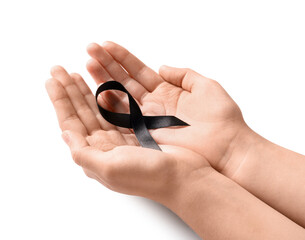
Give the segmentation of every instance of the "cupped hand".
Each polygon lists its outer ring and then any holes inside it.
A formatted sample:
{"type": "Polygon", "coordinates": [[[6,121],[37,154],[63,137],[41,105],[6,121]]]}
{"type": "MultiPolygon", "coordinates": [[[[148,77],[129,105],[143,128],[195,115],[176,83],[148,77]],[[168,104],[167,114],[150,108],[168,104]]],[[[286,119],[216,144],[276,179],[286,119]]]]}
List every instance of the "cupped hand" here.
{"type": "MultiPolygon", "coordinates": [[[[92,59],[87,63],[87,68],[97,84],[114,79],[122,83],[138,102],[144,115],[174,115],[191,125],[187,127],[176,127],[152,130],[150,132],[158,144],[163,144],[174,145],[186,148],[196,152],[208,160],[211,165],[216,169],[228,175],[233,175],[240,162],[233,162],[232,157],[242,153],[239,148],[245,148],[243,140],[245,135],[249,134],[250,130],[245,123],[240,110],[238,106],[220,85],[219,83],[211,79],[205,77],[192,70],[183,68],[176,68],[165,66],[161,67],[158,74],[148,67],[137,58],[124,48],[119,45],[112,42],[105,42],[102,47],[94,43],[89,45],[87,50],[92,59]]],[[[109,96],[104,96],[99,100],[101,104],[116,111],[128,111],[128,102],[126,96],[120,93],[109,93],[109,96]]],[[[242,160],[242,156],[238,156],[238,161],[242,160]]]]}
{"type": "Polygon", "coordinates": [[[46,88],[55,109],[60,127],[63,131],[62,136],[70,148],[74,161],[83,168],[87,176],[95,179],[107,187],[118,192],[135,195],[143,196],[157,201],[167,205],[168,203],[178,191],[179,187],[198,175],[206,174],[212,170],[208,162],[200,155],[187,149],[181,147],[166,145],[160,145],[162,151],[143,148],[139,146],[134,134],[129,132],[124,133],[119,129],[105,121],[98,112],[94,97],[90,90],[80,75],[76,74],[69,75],[62,67],[57,66],[51,70],[52,78],[46,82],[46,88]]]}

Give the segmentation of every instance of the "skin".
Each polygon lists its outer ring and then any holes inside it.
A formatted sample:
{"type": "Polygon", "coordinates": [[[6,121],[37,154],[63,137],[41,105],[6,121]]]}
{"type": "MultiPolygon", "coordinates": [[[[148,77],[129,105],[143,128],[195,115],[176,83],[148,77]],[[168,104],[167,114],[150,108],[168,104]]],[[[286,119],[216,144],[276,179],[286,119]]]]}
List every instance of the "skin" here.
{"type": "MultiPolygon", "coordinates": [[[[253,194],[300,225],[305,227],[305,186],[305,156],[290,151],[270,142],[259,135],[247,126],[237,105],[220,85],[215,81],[207,78],[190,69],[178,68],[163,66],[159,69],[159,74],[153,71],[127,50],[119,45],[112,42],[105,42],[102,47],[93,43],[88,46],[88,53],[94,60],[89,61],[87,66],[88,70],[97,83],[107,81],[112,78],[123,83],[131,93],[136,96],[142,105],[141,109],[147,114],[162,114],[175,115],[189,123],[192,126],[181,128],[170,128],[151,130],[152,135],[158,143],[175,145],[187,148],[199,154],[209,162],[213,168],[233,180],[253,194]],[[102,72],[105,74],[95,74],[96,71],[102,72]],[[122,67],[128,72],[122,71],[122,67]]],[[[123,106],[118,106],[116,110],[124,110],[123,106]]],[[[115,96],[113,101],[117,102],[119,96],[115,96]]]]}
{"type": "MultiPolygon", "coordinates": [[[[305,164],[304,157],[272,144],[255,133],[247,126],[237,105],[216,81],[206,78],[189,69],[181,69],[162,66],[158,75],[120,45],[108,41],[102,47],[96,44],[89,44],[88,52],[92,58],[86,66],[97,84],[114,79],[122,83],[138,102],[144,115],[175,115],[191,125],[187,127],[149,130],[163,152],[140,147],[132,131],[116,127],[105,121],[99,113],[92,93],[79,74],[68,74],[62,67],[56,66],[51,70],[52,78],[46,82],[46,88],[56,111],[63,138],[70,148],[74,161],[83,168],[85,173],[112,190],[128,194],[143,196],[159,202],[173,210],[202,237],[208,239],[304,239],[304,229],[281,214],[282,213],[301,225],[305,222],[301,209],[305,202],[303,187],[305,164]],[[268,203],[272,208],[253,196],[250,192],[268,203]],[[288,203],[292,200],[294,205],[288,203]]],[[[98,98],[100,104],[112,111],[128,112],[128,102],[125,94],[114,92],[107,92],[98,98]]]]}
{"type": "MultiPolygon", "coordinates": [[[[118,45],[110,42],[106,42],[103,47],[96,44],[92,44],[88,46],[88,52],[92,58],[87,65],[88,70],[97,84],[114,79],[121,82],[138,102],[144,115],[174,115],[190,124],[190,127],[176,128],[168,128],[151,130],[151,134],[158,143],[163,144],[170,144],[188,148],[206,158],[213,167],[219,171],[223,171],[229,158],[233,153],[236,144],[232,144],[246,131],[247,127],[244,121],[240,110],[237,105],[217,82],[207,78],[189,69],[184,69],[172,68],[164,66],[160,68],[159,74],[150,69],[134,56],[125,49],[118,45]],[[128,72],[126,73],[121,66],[123,66],[128,72]]],[[[111,105],[115,107],[115,111],[128,111],[128,102],[125,94],[114,94],[103,98],[110,100],[111,105]],[[119,101],[121,105],[112,104],[119,101]]],[[[228,169],[228,174],[233,173],[234,169],[228,169]]]]}
{"type": "Polygon", "coordinates": [[[53,77],[46,82],[46,87],[50,98],[55,108],[59,124],[63,132],[63,138],[71,148],[72,157],[77,164],[83,167],[85,173],[90,177],[95,179],[109,188],[118,192],[144,196],[160,202],[165,198],[160,192],[160,186],[167,182],[169,185],[164,190],[164,194],[171,194],[170,189],[176,189],[171,184],[178,185],[180,180],[183,180],[186,174],[199,170],[204,172],[206,168],[211,168],[209,163],[198,154],[187,149],[175,146],[165,145],[161,145],[163,152],[139,147],[134,134],[130,133],[122,133],[115,127],[107,122],[99,115],[94,97],[88,87],[79,75],[75,74],[70,75],[61,67],[57,66],[52,69],[51,73],[53,77]],[[97,162],[90,157],[105,159],[105,161],[97,162]],[[186,156],[187,156],[193,160],[188,162],[186,156]],[[175,176],[179,173],[179,177],[175,176]]]}

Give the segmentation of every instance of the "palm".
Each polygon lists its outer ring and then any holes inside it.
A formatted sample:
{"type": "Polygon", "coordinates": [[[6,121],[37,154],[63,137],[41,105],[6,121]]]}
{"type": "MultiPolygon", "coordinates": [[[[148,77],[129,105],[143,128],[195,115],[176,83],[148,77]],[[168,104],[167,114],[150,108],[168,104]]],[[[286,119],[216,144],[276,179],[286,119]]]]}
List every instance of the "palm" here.
{"type": "Polygon", "coordinates": [[[63,68],[59,67],[52,68],[53,79],[47,83],[47,90],[55,108],[60,126],[62,130],[70,130],[78,133],[85,137],[89,144],[91,146],[104,151],[110,150],[116,146],[125,145],[138,145],[134,135],[129,132],[123,133],[116,127],[104,120],[99,113],[96,105],[94,96],[92,95],[91,91],[83,80],[80,75],[76,74],[69,75],[63,68]]]}
{"type": "MultiPolygon", "coordinates": [[[[202,155],[210,162],[213,167],[220,169],[223,159],[230,144],[238,134],[240,127],[244,122],[239,108],[221,86],[216,82],[187,69],[178,69],[168,68],[164,70],[160,69],[160,75],[147,67],[139,60],[125,49],[118,45],[113,43],[109,43],[103,48],[95,44],[88,47],[89,54],[96,60],[91,60],[88,64],[88,70],[98,84],[105,81],[112,79],[122,82],[125,86],[136,99],[140,105],[144,115],[174,115],[190,124],[188,127],[174,128],[168,128],[151,130],[151,134],[159,144],[169,144],[184,147],[192,150],[202,155]]],[[[119,94],[110,94],[101,101],[101,104],[105,104],[105,100],[114,103],[119,101],[120,103],[116,104],[115,111],[128,111],[128,104],[126,96],[119,94]]]]}

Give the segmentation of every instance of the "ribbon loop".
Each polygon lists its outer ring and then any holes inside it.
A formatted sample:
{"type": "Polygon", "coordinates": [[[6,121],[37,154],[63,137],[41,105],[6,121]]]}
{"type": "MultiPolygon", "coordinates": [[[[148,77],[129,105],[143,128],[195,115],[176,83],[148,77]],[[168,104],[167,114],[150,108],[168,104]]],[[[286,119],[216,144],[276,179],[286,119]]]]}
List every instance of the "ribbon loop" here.
{"type": "Polygon", "coordinates": [[[101,114],[106,120],[114,125],[121,127],[128,128],[132,128],[141,146],[162,151],[158,145],[149,133],[148,129],[154,129],[167,127],[174,126],[188,126],[190,125],[174,116],[143,116],[142,112],[137,103],[131,95],[122,84],[116,81],[109,81],[100,85],[97,90],[95,95],[98,108],[101,114]],[[101,107],[98,103],[97,98],[100,93],[107,90],[118,90],[128,94],[130,114],[121,113],[117,113],[109,111],[101,107]]]}

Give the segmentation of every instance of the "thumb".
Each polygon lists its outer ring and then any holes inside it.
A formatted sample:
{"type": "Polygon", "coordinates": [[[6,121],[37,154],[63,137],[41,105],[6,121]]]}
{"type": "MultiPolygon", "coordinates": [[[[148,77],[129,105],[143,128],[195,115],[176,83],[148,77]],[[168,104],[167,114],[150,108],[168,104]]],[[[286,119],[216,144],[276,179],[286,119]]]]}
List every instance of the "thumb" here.
{"type": "Polygon", "coordinates": [[[190,69],[186,68],[179,68],[171,67],[164,65],[160,67],[159,72],[160,76],[166,81],[178,87],[180,87],[184,89],[184,90],[191,91],[196,79],[196,72],[190,69]]]}
{"type": "Polygon", "coordinates": [[[62,137],[65,142],[69,147],[71,151],[71,152],[85,147],[88,146],[89,146],[87,141],[84,136],[79,133],[73,131],[67,130],[62,133],[62,137]]]}
{"type": "Polygon", "coordinates": [[[96,170],[97,165],[99,161],[98,162],[98,158],[101,153],[101,151],[99,151],[90,146],[87,141],[85,137],[79,133],[73,131],[67,130],[62,133],[62,137],[63,139],[69,147],[71,152],[72,157],[76,164],[77,164],[82,167],[93,171],[96,170]]]}

